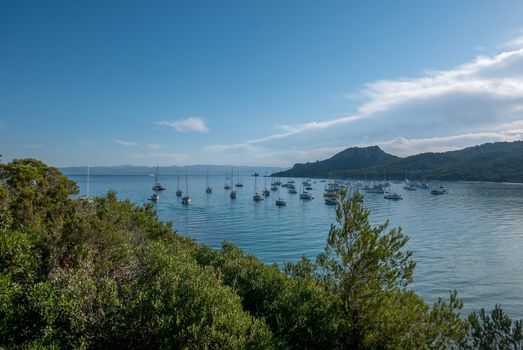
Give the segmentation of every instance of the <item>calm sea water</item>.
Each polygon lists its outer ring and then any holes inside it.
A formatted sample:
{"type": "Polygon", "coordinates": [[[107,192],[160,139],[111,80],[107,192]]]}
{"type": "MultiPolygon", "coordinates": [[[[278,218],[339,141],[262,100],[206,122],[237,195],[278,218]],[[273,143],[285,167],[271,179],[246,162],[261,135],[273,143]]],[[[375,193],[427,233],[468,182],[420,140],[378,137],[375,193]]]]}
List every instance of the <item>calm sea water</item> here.
{"type": "MultiPolygon", "coordinates": [[[[523,184],[471,183],[444,183],[450,194],[432,197],[429,190],[404,191],[401,184],[392,184],[392,190],[403,194],[404,200],[395,202],[386,200],[380,194],[365,194],[364,205],[371,210],[371,222],[377,224],[389,219],[392,226],[401,226],[410,239],[407,248],[413,251],[417,264],[412,288],[431,303],[439,297],[447,297],[449,290],[456,289],[465,302],[465,314],[480,307],[491,308],[498,302],[512,317],[523,318],[523,184]]],[[[206,176],[188,176],[188,188],[193,204],[184,207],[175,193],[178,180],[176,176],[162,176],[161,181],[166,188],[156,206],[160,220],[173,221],[177,232],[215,248],[219,248],[222,241],[229,241],[268,263],[298,260],[302,255],[315,256],[323,249],[331,223],[335,222],[335,208],[324,204],[322,196],[325,183],[313,183],[314,200],[305,202],[282,188],[260,203],[253,202],[254,177],[243,176],[244,188],[236,188],[239,197],[233,202],[229,197],[229,191],[223,188],[225,176],[210,176],[209,181],[214,190],[212,194],[205,193],[206,176]],[[286,207],[275,207],[275,199],[279,196],[287,201],[286,207]]],[[[153,178],[148,176],[90,176],[91,195],[105,195],[109,189],[115,190],[120,199],[128,199],[142,205],[152,193],[153,178]]],[[[71,176],[85,194],[86,176],[71,176]]],[[[261,176],[257,181],[260,194],[266,180],[261,176]]],[[[185,177],[180,177],[180,186],[185,193],[185,177]]],[[[303,180],[295,179],[297,186],[303,180]]]]}

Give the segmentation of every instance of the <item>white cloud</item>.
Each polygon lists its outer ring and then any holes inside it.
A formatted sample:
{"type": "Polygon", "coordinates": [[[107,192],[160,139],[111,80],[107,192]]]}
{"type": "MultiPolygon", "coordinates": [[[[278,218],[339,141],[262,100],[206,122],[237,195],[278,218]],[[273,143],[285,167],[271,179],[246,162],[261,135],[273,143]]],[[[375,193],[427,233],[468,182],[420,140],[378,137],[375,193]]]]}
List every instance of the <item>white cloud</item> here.
{"type": "MultiPolygon", "coordinates": [[[[375,81],[367,84],[355,94],[348,94],[347,98],[353,99],[357,95],[362,101],[353,114],[323,121],[315,121],[294,125],[276,125],[281,132],[235,144],[223,144],[207,146],[206,151],[222,152],[228,150],[246,151],[251,158],[257,154],[269,154],[272,147],[274,154],[281,154],[278,149],[291,149],[300,144],[309,150],[347,147],[352,145],[379,144],[398,154],[404,155],[425,151],[453,149],[483,142],[520,139],[522,126],[506,128],[509,123],[521,123],[523,119],[523,37],[510,41],[510,48],[493,56],[479,56],[469,62],[448,70],[429,71],[418,77],[375,81]]],[[[301,158],[300,152],[295,151],[296,161],[301,158]]]]}
{"type": "Polygon", "coordinates": [[[149,149],[154,151],[157,150],[161,149],[163,146],[159,144],[147,144],[147,146],[149,149]]]}
{"type": "Polygon", "coordinates": [[[138,143],[134,141],[122,140],[116,140],[115,143],[129,147],[133,146],[137,146],[138,144],[138,143]]]}
{"type": "Polygon", "coordinates": [[[510,49],[518,48],[522,48],[523,46],[523,30],[522,32],[521,30],[516,33],[517,34],[516,37],[501,45],[500,47],[503,48],[512,48],[510,49]]]}
{"type": "Polygon", "coordinates": [[[190,118],[168,121],[164,121],[156,122],[156,125],[161,126],[172,128],[179,132],[190,132],[205,133],[210,132],[204,121],[201,117],[188,117],[190,118]]]}

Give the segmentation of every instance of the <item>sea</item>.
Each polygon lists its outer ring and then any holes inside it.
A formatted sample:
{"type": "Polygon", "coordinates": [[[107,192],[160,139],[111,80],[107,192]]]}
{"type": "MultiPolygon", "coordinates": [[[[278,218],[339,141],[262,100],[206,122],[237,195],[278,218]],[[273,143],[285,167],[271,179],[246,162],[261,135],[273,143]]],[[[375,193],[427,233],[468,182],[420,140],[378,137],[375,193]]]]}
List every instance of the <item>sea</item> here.
{"type": "MultiPolygon", "coordinates": [[[[400,227],[410,238],[405,249],[412,251],[416,266],[413,284],[409,287],[422,296],[427,303],[434,303],[439,297],[448,298],[450,290],[456,289],[464,302],[463,315],[481,308],[491,309],[498,303],[512,318],[523,319],[523,184],[499,183],[429,182],[430,187],[444,186],[449,192],[443,195],[431,195],[429,190],[405,191],[401,183],[391,183],[391,190],[402,195],[404,200],[394,201],[384,199],[382,194],[365,193],[363,205],[370,210],[371,224],[377,225],[389,220],[391,227],[400,227]]],[[[244,187],[232,187],[238,192],[237,199],[231,200],[229,196],[230,190],[224,189],[224,182],[231,182],[226,175],[194,176],[161,176],[160,181],[166,188],[155,205],[160,221],[172,221],[177,233],[217,249],[226,241],[235,244],[247,254],[253,254],[265,263],[282,265],[287,261],[298,261],[303,255],[314,257],[323,251],[330,228],[336,221],[335,207],[324,204],[323,194],[326,183],[316,179],[312,180],[312,201],[300,200],[299,194],[290,194],[285,187],[273,192],[261,202],[254,202],[252,197],[255,189],[261,194],[264,187],[270,188],[271,178],[247,175],[234,178],[233,184],[241,182],[244,187]],[[181,204],[181,198],[174,193],[179,188],[192,197],[192,203],[187,206],[181,204]],[[278,197],[286,200],[286,206],[276,207],[275,202],[278,197]],[[213,191],[209,195],[205,190],[208,183],[213,191]]],[[[110,190],[115,190],[119,199],[128,199],[140,206],[149,202],[155,178],[148,176],[100,176],[90,176],[90,196],[104,195],[110,190]]],[[[82,195],[86,193],[87,176],[68,176],[78,183],[82,195]]],[[[293,178],[298,189],[304,179],[293,178]]],[[[289,179],[281,178],[284,183],[289,179]]]]}

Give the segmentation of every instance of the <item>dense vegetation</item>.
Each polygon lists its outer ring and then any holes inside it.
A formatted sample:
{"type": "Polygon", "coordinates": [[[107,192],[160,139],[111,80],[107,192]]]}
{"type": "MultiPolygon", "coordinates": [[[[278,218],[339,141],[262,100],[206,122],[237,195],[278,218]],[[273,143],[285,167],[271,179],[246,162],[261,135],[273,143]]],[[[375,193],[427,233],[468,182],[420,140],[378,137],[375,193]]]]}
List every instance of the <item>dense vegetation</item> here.
{"type": "Polygon", "coordinates": [[[490,143],[454,151],[439,153],[424,153],[404,158],[395,157],[384,152],[376,146],[364,148],[350,148],[326,160],[312,163],[297,164],[290,170],[274,174],[273,176],[320,177],[332,177],[372,179],[420,179],[470,181],[517,182],[523,182],[523,140],[513,142],[506,142],[490,143]],[[368,160],[373,158],[373,162],[368,160]]]}
{"type": "Polygon", "coordinates": [[[313,260],[304,257],[298,264],[288,263],[282,271],[277,265],[267,265],[226,242],[218,252],[173,233],[172,225],[161,223],[151,205],[139,207],[128,201],[118,201],[114,192],[91,200],[72,197],[78,192],[76,185],[53,168],[31,158],[0,165],[0,348],[72,348],[277,349],[443,349],[451,348],[519,349],[523,346],[521,321],[514,323],[497,307],[491,314],[481,311],[465,320],[458,314],[462,304],[453,291],[448,301],[441,300],[430,306],[408,288],[415,266],[411,252],[404,249],[408,239],[399,229],[389,229],[387,223],[373,228],[368,223],[369,212],[358,204],[358,198],[343,201],[337,209],[337,223],[331,227],[324,252],[313,260]]]}

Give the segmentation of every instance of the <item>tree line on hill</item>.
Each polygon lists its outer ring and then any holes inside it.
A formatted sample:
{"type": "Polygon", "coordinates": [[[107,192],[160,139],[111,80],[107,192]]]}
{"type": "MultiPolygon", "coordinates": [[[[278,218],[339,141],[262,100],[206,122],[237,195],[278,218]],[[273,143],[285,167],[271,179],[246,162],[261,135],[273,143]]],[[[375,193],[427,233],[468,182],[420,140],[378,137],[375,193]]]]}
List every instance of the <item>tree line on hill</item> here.
{"type": "Polygon", "coordinates": [[[431,305],[409,289],[415,266],[412,254],[407,248],[408,237],[399,229],[368,224],[369,211],[359,204],[357,196],[351,200],[343,197],[336,211],[337,220],[326,236],[325,250],[315,259],[304,257],[297,263],[287,263],[284,268],[266,264],[226,242],[218,251],[173,233],[172,223],[161,223],[152,205],[138,206],[128,201],[118,201],[114,192],[95,198],[79,198],[77,185],[54,168],[34,159],[21,159],[0,165],[0,348],[47,349],[118,349],[122,348],[227,349],[521,349],[523,345],[522,322],[511,320],[498,306],[490,312],[481,310],[464,319],[460,313],[462,303],[455,292],[431,305]]]}
{"type": "Polygon", "coordinates": [[[355,147],[347,149],[326,160],[306,163],[295,164],[292,169],[275,173],[271,176],[284,177],[338,178],[378,179],[415,179],[428,180],[513,182],[523,182],[523,141],[516,141],[512,142],[505,142],[489,143],[460,150],[440,153],[423,153],[403,158],[388,154],[376,146],[361,148],[355,147]]]}

